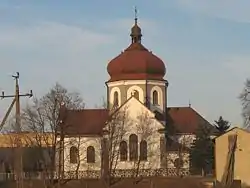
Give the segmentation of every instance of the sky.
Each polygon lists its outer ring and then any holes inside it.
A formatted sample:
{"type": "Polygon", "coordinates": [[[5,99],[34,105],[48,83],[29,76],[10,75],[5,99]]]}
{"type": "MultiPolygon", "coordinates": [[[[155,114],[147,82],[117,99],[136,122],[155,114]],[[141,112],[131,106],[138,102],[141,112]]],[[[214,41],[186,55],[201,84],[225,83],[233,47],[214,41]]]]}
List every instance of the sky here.
{"type": "MultiPolygon", "coordinates": [[[[134,21],[134,6],[137,6],[139,22],[143,35],[142,43],[165,62],[167,72],[165,78],[169,81],[168,94],[168,106],[188,106],[190,100],[192,107],[208,120],[212,122],[222,116],[234,125],[242,126],[241,105],[238,97],[244,86],[245,81],[250,75],[250,0],[244,0],[160,0],[151,1],[147,0],[129,0],[123,1],[111,0],[107,1],[99,0],[88,1],[84,0],[45,0],[41,1],[23,0],[0,0],[0,90],[4,90],[8,94],[12,94],[14,90],[14,82],[11,77],[16,71],[20,71],[20,91],[25,93],[32,89],[36,97],[42,97],[57,81],[71,91],[78,91],[85,101],[87,108],[92,108],[102,103],[102,98],[106,96],[105,82],[110,78],[106,70],[108,62],[121,53],[130,43],[130,29],[134,21]]],[[[9,99],[0,100],[0,119],[3,115],[12,101],[9,99]]],[[[23,106],[31,99],[22,99],[23,106]]]]}

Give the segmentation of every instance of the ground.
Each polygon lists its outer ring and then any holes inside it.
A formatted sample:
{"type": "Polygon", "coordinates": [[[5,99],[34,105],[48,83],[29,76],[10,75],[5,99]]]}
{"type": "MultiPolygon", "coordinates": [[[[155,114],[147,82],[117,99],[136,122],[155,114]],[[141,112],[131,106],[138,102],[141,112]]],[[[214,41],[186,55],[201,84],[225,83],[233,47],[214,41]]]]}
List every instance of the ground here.
{"type": "MultiPolygon", "coordinates": [[[[165,187],[180,188],[201,188],[210,187],[210,186],[214,180],[213,178],[190,177],[188,178],[161,178],[157,177],[157,178],[148,179],[144,179],[137,184],[132,183],[135,182],[131,179],[122,180],[114,185],[113,188],[129,188],[127,187],[133,188],[131,187],[138,188],[161,188],[165,187]]],[[[76,181],[71,181],[66,184],[66,185],[60,187],[63,188],[80,188],[85,187],[92,188],[100,188],[105,187],[101,181],[95,180],[80,180],[76,181]]],[[[27,188],[45,188],[40,181],[37,180],[31,183],[26,182],[24,187],[27,188]]],[[[15,184],[13,182],[8,184],[2,185],[0,183],[0,188],[15,188],[15,184]]]]}

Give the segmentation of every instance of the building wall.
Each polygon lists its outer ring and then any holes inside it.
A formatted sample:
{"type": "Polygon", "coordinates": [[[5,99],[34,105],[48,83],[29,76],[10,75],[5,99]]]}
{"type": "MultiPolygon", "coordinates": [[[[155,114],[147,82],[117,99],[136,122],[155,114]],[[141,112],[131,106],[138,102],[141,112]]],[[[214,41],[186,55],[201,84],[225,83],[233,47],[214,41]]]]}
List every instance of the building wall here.
{"type": "Polygon", "coordinates": [[[13,133],[0,134],[0,147],[16,147],[17,143],[17,138],[19,138],[21,140],[23,148],[24,147],[32,147],[36,146],[43,147],[51,147],[54,143],[54,134],[52,133],[40,133],[24,132],[19,134],[13,133]]]}
{"type": "Polygon", "coordinates": [[[177,134],[179,135],[175,135],[175,140],[179,143],[185,145],[187,147],[191,147],[194,141],[196,136],[193,134],[177,134]]]}
{"type": "MultiPolygon", "coordinates": [[[[154,114],[151,112],[135,98],[131,98],[119,111],[119,113],[127,114],[122,121],[113,122],[107,125],[104,129],[110,132],[113,125],[115,129],[115,133],[120,135],[115,136],[113,141],[116,146],[112,151],[108,151],[110,156],[113,154],[114,158],[110,159],[116,162],[116,166],[111,169],[124,170],[134,169],[139,166],[140,169],[157,169],[161,168],[161,152],[160,143],[161,137],[165,135],[157,131],[163,128],[162,124],[161,124],[154,118],[154,114]],[[147,141],[147,161],[129,161],[129,136],[132,134],[136,134],[138,137],[138,157],[140,154],[140,141],[143,139],[147,141]],[[119,153],[119,143],[122,141],[127,141],[128,151],[127,161],[121,161],[119,153]]],[[[64,143],[64,171],[67,172],[79,171],[96,170],[101,170],[102,165],[101,162],[102,151],[101,144],[103,138],[111,138],[110,135],[106,135],[102,138],[100,137],[73,137],[65,138],[64,143]],[[70,163],[70,147],[73,146],[79,148],[79,163],[75,164],[70,163]],[[92,164],[88,164],[86,160],[87,146],[93,146],[95,149],[95,157],[96,161],[92,164]]]]}
{"type": "Polygon", "coordinates": [[[215,154],[216,162],[215,160],[216,170],[216,179],[221,182],[224,173],[226,172],[225,168],[227,159],[228,149],[228,136],[230,135],[237,134],[237,147],[235,153],[235,163],[234,178],[242,181],[242,183],[247,185],[250,186],[250,181],[249,177],[250,173],[250,144],[249,146],[250,138],[250,133],[246,131],[239,128],[234,128],[234,129],[217,138],[216,137],[215,154]]]}
{"type": "Polygon", "coordinates": [[[178,160],[176,159],[180,158],[183,160],[183,164],[184,165],[180,166],[180,168],[185,169],[189,169],[190,165],[189,157],[189,153],[185,152],[180,153],[176,152],[167,152],[167,164],[168,162],[167,167],[170,168],[178,168],[175,165],[175,160],[178,160]]]}
{"type": "MultiPolygon", "coordinates": [[[[158,130],[163,128],[162,124],[157,121],[154,117],[154,114],[147,109],[147,108],[134,98],[131,98],[120,110],[121,113],[126,113],[126,125],[119,128],[120,132],[125,131],[121,139],[129,143],[129,136],[132,134],[136,134],[138,137],[138,151],[139,149],[139,144],[142,139],[146,139],[148,146],[148,160],[145,162],[141,161],[140,164],[141,168],[150,169],[155,169],[160,168],[161,164],[160,155],[161,157],[160,140],[163,134],[158,132],[158,130]]],[[[135,162],[128,161],[122,161],[118,160],[117,169],[131,169],[135,167],[135,162]]],[[[117,150],[120,148],[118,147],[115,149],[117,150]]],[[[129,154],[128,157],[129,160],[129,154]]]]}
{"type": "Polygon", "coordinates": [[[125,81],[120,81],[112,82],[108,83],[108,89],[109,93],[108,100],[111,108],[113,106],[114,96],[114,92],[116,91],[118,92],[119,100],[119,105],[123,104],[126,100],[130,98],[133,91],[133,90],[137,90],[139,93],[139,98],[140,102],[145,103],[146,96],[146,92],[148,95],[148,99],[150,103],[150,107],[152,111],[157,110],[161,112],[165,111],[167,100],[166,85],[166,81],[147,81],[147,85],[145,80],[123,80],[125,81]],[[158,94],[159,104],[160,105],[153,105],[153,91],[156,90],[158,94]]]}
{"type": "Polygon", "coordinates": [[[195,139],[195,135],[191,134],[179,134],[174,136],[174,140],[186,148],[179,148],[179,151],[168,151],[167,149],[167,160],[168,162],[167,167],[170,168],[175,168],[174,163],[174,162],[177,158],[181,157],[183,161],[183,165],[181,168],[185,169],[189,169],[190,167],[190,163],[189,156],[190,156],[189,152],[184,149],[187,148],[191,148],[192,145],[195,139]]]}
{"type": "Polygon", "coordinates": [[[79,171],[96,170],[100,170],[101,168],[101,138],[99,137],[88,137],[81,136],[77,137],[71,137],[65,138],[64,143],[64,170],[65,172],[74,171],[79,171]],[[70,163],[70,149],[72,146],[77,147],[79,150],[79,161],[75,164],[70,163]],[[87,147],[90,147],[88,146],[93,146],[95,150],[95,163],[87,163],[87,147]]]}

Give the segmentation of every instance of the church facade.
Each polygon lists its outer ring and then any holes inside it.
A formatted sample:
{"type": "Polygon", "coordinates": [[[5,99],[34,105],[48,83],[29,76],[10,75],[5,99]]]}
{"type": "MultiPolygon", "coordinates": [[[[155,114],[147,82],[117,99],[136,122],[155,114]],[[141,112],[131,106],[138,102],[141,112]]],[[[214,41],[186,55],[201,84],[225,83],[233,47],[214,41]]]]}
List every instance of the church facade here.
{"type": "Polygon", "coordinates": [[[92,109],[72,110],[62,106],[60,114],[60,135],[58,139],[62,148],[58,154],[58,170],[68,177],[76,176],[81,177],[99,177],[108,173],[118,177],[131,176],[177,175],[181,172],[183,176],[189,174],[189,149],[195,137],[194,133],[201,124],[208,126],[212,126],[190,106],[186,107],[174,107],[172,108],[167,106],[167,96],[168,82],[165,78],[166,69],[164,62],[145,47],[142,45],[142,33],[136,18],[130,34],[131,40],[131,44],[119,55],[109,62],[107,68],[110,78],[106,83],[107,91],[107,108],[103,109],[92,109]],[[167,136],[171,139],[171,144],[168,144],[167,136]],[[175,131],[171,134],[171,126],[175,131]]]}

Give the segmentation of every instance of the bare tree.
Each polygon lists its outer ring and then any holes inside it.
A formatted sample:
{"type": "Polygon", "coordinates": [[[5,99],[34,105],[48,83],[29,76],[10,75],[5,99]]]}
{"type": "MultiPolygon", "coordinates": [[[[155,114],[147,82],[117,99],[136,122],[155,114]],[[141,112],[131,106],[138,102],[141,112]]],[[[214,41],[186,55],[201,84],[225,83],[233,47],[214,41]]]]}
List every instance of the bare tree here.
{"type": "Polygon", "coordinates": [[[60,128],[60,119],[63,119],[63,117],[59,118],[60,109],[62,104],[63,103],[67,109],[80,109],[84,108],[84,104],[82,99],[78,93],[74,92],[70,92],[58,83],[53,87],[51,88],[49,92],[40,98],[34,98],[33,103],[26,106],[23,110],[22,119],[23,129],[28,132],[32,132],[33,134],[32,142],[33,146],[40,148],[42,158],[41,162],[43,167],[43,178],[45,186],[50,187],[55,184],[55,170],[58,169],[58,179],[64,178],[61,176],[62,166],[62,151],[65,144],[63,138],[64,138],[63,133],[60,128]]]}
{"type": "Polygon", "coordinates": [[[102,97],[101,102],[101,104],[99,104],[95,105],[95,108],[102,109],[106,109],[108,105],[107,106],[107,102],[105,98],[106,97],[102,97]]]}
{"type": "Polygon", "coordinates": [[[102,167],[101,165],[102,173],[102,177],[107,187],[111,187],[113,185],[117,182],[116,176],[115,174],[117,170],[117,165],[119,160],[120,152],[119,147],[121,142],[125,139],[126,131],[126,127],[129,123],[128,112],[127,114],[127,109],[115,111],[117,110],[115,108],[109,117],[109,118],[106,125],[103,130],[103,137],[101,141],[102,157],[102,167]]]}
{"type": "Polygon", "coordinates": [[[103,153],[103,176],[105,183],[107,187],[111,187],[122,179],[125,178],[130,178],[134,179],[134,184],[138,183],[146,176],[152,176],[157,173],[155,169],[159,168],[160,164],[160,136],[161,134],[155,125],[149,113],[140,113],[135,117],[131,117],[128,108],[124,109],[120,109],[110,116],[110,119],[106,126],[104,130],[104,136],[102,145],[103,153]],[[133,146],[132,139],[135,143],[133,146]],[[158,162],[158,165],[153,163],[158,162]]]}
{"type": "Polygon", "coordinates": [[[242,114],[244,121],[244,126],[247,128],[249,128],[250,124],[250,79],[247,79],[244,85],[243,91],[241,93],[239,97],[240,100],[242,104],[242,114]]]}
{"type": "Polygon", "coordinates": [[[160,145],[159,140],[160,134],[158,131],[160,130],[155,129],[155,126],[153,121],[149,114],[150,113],[145,112],[139,114],[136,119],[136,124],[137,134],[139,137],[139,157],[137,161],[135,161],[134,167],[135,173],[132,175],[135,177],[151,176],[155,174],[157,172],[153,171],[152,170],[152,166],[154,169],[155,165],[155,159],[160,159],[161,155],[159,152],[159,156],[156,151],[160,151],[160,145]],[[156,138],[154,136],[157,134],[159,134],[156,138]]]}
{"type": "Polygon", "coordinates": [[[176,175],[178,176],[182,176],[189,175],[187,174],[189,170],[188,167],[190,166],[189,163],[189,151],[191,147],[193,142],[193,138],[192,135],[181,135],[180,140],[179,138],[176,150],[177,148],[177,157],[173,162],[176,169],[177,170],[176,175]]]}

